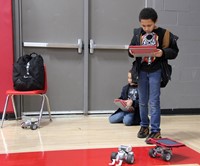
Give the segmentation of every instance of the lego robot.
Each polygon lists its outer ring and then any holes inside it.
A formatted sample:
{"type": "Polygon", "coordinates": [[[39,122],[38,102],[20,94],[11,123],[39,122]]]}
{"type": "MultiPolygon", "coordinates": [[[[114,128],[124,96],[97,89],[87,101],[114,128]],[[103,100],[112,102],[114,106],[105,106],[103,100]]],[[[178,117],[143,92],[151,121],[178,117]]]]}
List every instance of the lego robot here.
{"type": "Polygon", "coordinates": [[[31,120],[27,120],[21,123],[21,126],[24,130],[26,128],[30,128],[32,130],[36,130],[38,127],[38,122],[36,119],[35,121],[31,120]]]}
{"type": "Polygon", "coordinates": [[[153,158],[160,157],[165,161],[170,161],[172,157],[172,148],[176,147],[180,147],[185,146],[185,145],[174,140],[168,138],[164,138],[156,139],[151,138],[150,137],[149,142],[156,145],[155,147],[149,150],[149,156],[153,158]]]}
{"type": "Polygon", "coordinates": [[[113,162],[108,164],[111,165],[121,166],[123,162],[125,162],[129,164],[133,164],[134,160],[134,154],[132,150],[132,147],[130,146],[120,145],[118,149],[118,152],[112,152],[111,157],[111,161],[113,162]],[[119,163],[117,164],[115,163],[119,163]]]}

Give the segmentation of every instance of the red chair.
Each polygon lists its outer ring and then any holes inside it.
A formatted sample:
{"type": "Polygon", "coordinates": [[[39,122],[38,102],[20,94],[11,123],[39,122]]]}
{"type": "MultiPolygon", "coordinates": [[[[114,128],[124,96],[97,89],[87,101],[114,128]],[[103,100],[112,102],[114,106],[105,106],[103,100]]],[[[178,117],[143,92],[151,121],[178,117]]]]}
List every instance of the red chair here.
{"type": "Polygon", "coordinates": [[[38,127],[40,126],[41,118],[42,118],[44,103],[46,99],[47,108],[49,115],[50,121],[52,121],[51,115],[51,111],[50,107],[49,100],[46,94],[48,86],[47,88],[47,76],[46,67],[44,67],[45,73],[44,71],[45,75],[45,85],[44,90],[37,90],[25,91],[9,90],[6,91],[6,95],[7,95],[4,107],[2,118],[1,129],[3,126],[3,124],[5,119],[5,115],[7,110],[7,106],[10,98],[11,96],[13,108],[14,110],[15,117],[17,120],[16,108],[14,98],[14,96],[20,95],[21,96],[41,96],[42,98],[42,102],[39,114],[38,123],[38,127]]]}

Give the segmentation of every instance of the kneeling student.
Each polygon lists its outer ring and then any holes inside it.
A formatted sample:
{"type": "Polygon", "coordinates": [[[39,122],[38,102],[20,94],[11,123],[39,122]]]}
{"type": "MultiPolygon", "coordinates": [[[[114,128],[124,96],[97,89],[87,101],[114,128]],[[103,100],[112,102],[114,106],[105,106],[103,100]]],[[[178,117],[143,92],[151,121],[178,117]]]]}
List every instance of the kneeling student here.
{"type": "Polygon", "coordinates": [[[132,81],[131,71],[129,71],[128,74],[128,84],[123,87],[122,89],[121,96],[117,99],[121,99],[122,100],[126,103],[127,111],[125,111],[120,108],[117,109],[117,111],[110,115],[109,120],[110,123],[123,123],[127,126],[135,125],[139,125],[140,123],[139,105],[139,101],[138,93],[137,84],[133,82],[132,81]]]}

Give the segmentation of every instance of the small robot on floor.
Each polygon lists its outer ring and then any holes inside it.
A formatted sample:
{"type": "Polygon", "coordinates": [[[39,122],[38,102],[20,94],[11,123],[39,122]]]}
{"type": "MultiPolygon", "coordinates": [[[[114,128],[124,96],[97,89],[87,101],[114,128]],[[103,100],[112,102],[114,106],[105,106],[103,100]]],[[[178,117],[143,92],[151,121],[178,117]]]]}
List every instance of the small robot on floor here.
{"type": "Polygon", "coordinates": [[[129,164],[133,164],[134,160],[134,154],[132,150],[132,147],[130,146],[120,145],[118,149],[118,152],[112,152],[111,157],[111,161],[113,162],[108,164],[111,165],[120,166],[124,163],[122,162],[125,162],[129,164]],[[116,164],[117,163],[119,164],[116,164]]]}
{"type": "Polygon", "coordinates": [[[24,130],[25,128],[29,129],[30,128],[32,130],[36,130],[38,127],[38,121],[36,120],[34,120],[30,119],[32,120],[27,120],[21,123],[21,126],[24,130]]]}
{"type": "Polygon", "coordinates": [[[176,148],[180,147],[185,146],[185,145],[181,143],[174,140],[168,138],[164,138],[156,139],[150,138],[149,141],[151,144],[155,144],[156,146],[153,148],[149,150],[149,156],[153,158],[160,157],[165,161],[170,161],[172,157],[172,148],[173,148],[177,147],[176,148]]]}

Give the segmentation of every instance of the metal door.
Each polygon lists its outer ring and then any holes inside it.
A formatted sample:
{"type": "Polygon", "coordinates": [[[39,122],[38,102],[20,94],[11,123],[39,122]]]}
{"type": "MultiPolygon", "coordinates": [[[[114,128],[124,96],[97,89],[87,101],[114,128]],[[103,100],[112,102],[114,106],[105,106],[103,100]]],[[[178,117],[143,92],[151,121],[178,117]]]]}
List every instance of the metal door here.
{"type": "MultiPolygon", "coordinates": [[[[128,57],[127,52],[127,47],[132,36],[132,31],[133,27],[138,26],[138,12],[145,6],[145,2],[140,0],[127,0],[123,1],[119,0],[64,0],[18,0],[14,1],[15,17],[15,40],[22,44],[15,45],[15,53],[16,57],[27,53],[36,52],[42,55],[47,66],[48,78],[48,94],[53,112],[54,114],[78,113],[85,114],[98,112],[101,113],[106,111],[114,110],[113,99],[119,96],[123,85],[127,83],[127,72],[131,66],[131,61],[128,57]]],[[[36,112],[38,109],[36,105],[38,101],[32,97],[26,97],[23,102],[24,111],[29,112],[36,112]]]]}
{"type": "Polygon", "coordinates": [[[89,109],[92,113],[93,111],[102,112],[109,112],[116,108],[113,103],[114,98],[116,98],[120,96],[122,86],[127,85],[127,75],[128,71],[131,67],[132,59],[128,59],[128,53],[127,48],[132,36],[133,27],[139,27],[138,16],[141,9],[145,6],[143,1],[139,1],[127,0],[123,1],[119,0],[91,0],[90,17],[90,51],[89,68],[90,66],[89,74],[90,78],[89,95],[89,109]]]}

